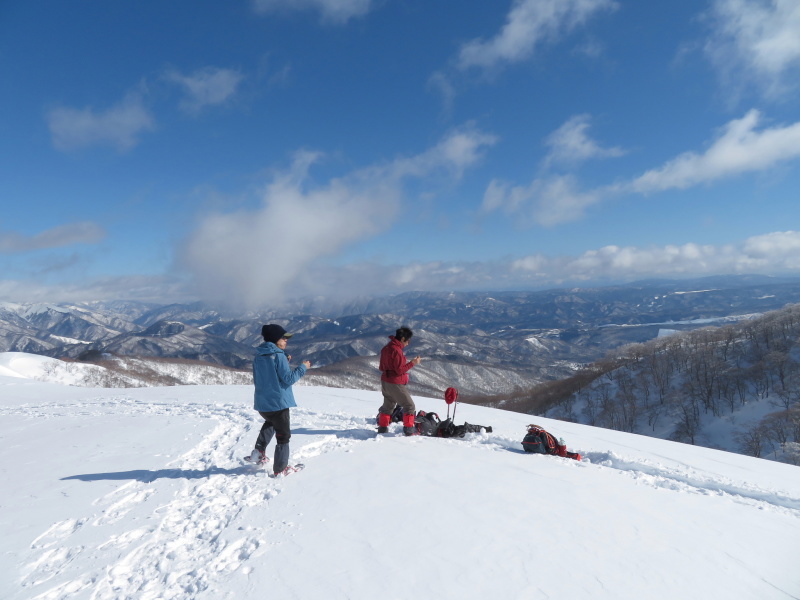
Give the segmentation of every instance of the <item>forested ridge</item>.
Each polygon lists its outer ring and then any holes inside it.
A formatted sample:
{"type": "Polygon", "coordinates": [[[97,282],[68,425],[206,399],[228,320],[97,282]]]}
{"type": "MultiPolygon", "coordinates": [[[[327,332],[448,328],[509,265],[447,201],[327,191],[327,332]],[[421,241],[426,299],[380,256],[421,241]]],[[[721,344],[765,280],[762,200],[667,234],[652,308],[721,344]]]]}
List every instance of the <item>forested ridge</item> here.
{"type": "Polygon", "coordinates": [[[492,401],[486,404],[624,431],[663,437],[687,443],[721,447],[758,457],[767,457],[800,465],[800,304],[794,304],[750,320],[720,327],[709,327],[657,338],[644,343],[630,344],[589,365],[570,378],[543,384],[529,393],[492,401]],[[727,429],[727,442],[719,439],[721,429],[727,429]]]}

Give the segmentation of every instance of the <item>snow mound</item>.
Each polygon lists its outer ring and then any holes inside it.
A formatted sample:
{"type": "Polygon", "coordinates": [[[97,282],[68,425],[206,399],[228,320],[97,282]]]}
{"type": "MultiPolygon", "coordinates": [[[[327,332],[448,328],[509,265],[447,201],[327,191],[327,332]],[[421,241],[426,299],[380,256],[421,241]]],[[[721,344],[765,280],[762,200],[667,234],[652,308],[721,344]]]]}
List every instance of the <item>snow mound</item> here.
{"type": "Polygon", "coordinates": [[[0,353],[0,376],[4,376],[58,383],[69,385],[78,385],[85,379],[88,374],[100,368],[95,366],[76,363],[69,363],[53,358],[26,353],[16,352],[0,353]]]}

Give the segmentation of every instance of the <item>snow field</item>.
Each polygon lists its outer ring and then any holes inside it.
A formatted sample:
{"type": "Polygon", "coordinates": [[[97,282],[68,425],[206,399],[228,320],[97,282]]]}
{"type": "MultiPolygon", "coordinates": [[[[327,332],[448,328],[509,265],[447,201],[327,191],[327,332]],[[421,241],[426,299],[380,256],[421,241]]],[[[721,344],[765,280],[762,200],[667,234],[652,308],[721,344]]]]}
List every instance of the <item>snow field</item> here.
{"type": "MultiPolygon", "coordinates": [[[[2,507],[0,597],[11,599],[228,599],[271,595],[302,598],[416,598],[423,597],[502,598],[800,598],[795,562],[800,545],[800,471],[792,466],[579,425],[535,419],[588,458],[585,462],[524,454],[520,444],[529,416],[459,404],[455,420],[494,426],[493,434],[470,434],[464,441],[401,436],[398,425],[385,437],[373,432],[378,394],[363,391],[302,387],[296,389],[299,408],[293,410],[292,461],[306,463],[304,472],[272,480],[265,470],[242,464],[240,458],[249,452],[262,421],[251,408],[252,386],[181,387],[116,390],[80,389],[0,377],[2,507]]],[[[444,401],[417,397],[417,407],[446,415],[444,401]]]]}

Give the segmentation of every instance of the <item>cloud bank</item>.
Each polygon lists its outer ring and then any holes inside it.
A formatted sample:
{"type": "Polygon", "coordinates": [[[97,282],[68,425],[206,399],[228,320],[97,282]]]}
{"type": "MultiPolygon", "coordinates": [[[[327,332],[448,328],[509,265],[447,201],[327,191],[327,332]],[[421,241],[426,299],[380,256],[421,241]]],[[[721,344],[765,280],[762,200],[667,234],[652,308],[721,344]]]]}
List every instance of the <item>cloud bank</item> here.
{"type": "MultiPolygon", "coordinates": [[[[223,238],[218,248],[222,253],[215,264],[229,272],[227,276],[211,273],[205,283],[230,287],[212,290],[197,287],[198,281],[175,277],[132,276],[107,278],[52,286],[36,282],[0,280],[0,301],[58,301],[133,300],[160,302],[187,302],[199,299],[227,302],[237,307],[248,306],[240,300],[252,293],[250,308],[276,308],[293,299],[315,297],[347,301],[360,296],[393,294],[414,290],[437,291],[484,291],[540,289],[622,283],[644,278],[683,278],[713,275],[754,274],[800,276],[800,231],[781,231],[751,237],[741,242],[717,246],[699,243],[643,247],[613,245],[587,251],[577,256],[550,256],[542,254],[488,261],[439,261],[406,263],[400,258],[391,264],[361,263],[339,266],[319,261],[301,262],[314,252],[300,250],[300,256],[293,255],[296,239],[285,250],[271,245],[269,233],[240,231],[242,235],[255,235],[260,243],[255,247],[244,247],[249,239],[242,239],[242,257],[223,247],[231,238],[223,238]],[[276,286],[282,281],[292,283],[280,289],[276,286]],[[244,276],[253,284],[241,283],[244,276]],[[224,263],[224,258],[239,262],[224,263]]],[[[314,192],[302,203],[307,207],[314,205],[314,192]]],[[[225,232],[225,223],[212,232],[212,222],[207,231],[211,233],[225,232]]],[[[342,233],[337,239],[340,243],[348,234],[342,233]]],[[[324,188],[315,194],[333,193],[324,188]]],[[[325,231],[325,227],[316,227],[313,232],[325,231]]]]}

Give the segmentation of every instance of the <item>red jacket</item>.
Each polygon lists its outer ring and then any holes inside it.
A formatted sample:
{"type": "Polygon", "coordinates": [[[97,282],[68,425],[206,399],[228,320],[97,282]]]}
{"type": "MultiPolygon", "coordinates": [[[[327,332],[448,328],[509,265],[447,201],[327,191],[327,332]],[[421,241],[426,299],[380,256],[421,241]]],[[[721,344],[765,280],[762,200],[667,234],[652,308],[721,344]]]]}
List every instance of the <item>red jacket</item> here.
{"type": "Polygon", "coordinates": [[[403,343],[393,336],[389,336],[391,341],[381,350],[379,368],[382,372],[381,380],[390,383],[406,385],[409,379],[407,373],[414,365],[412,361],[407,361],[403,351],[403,343]]]}

